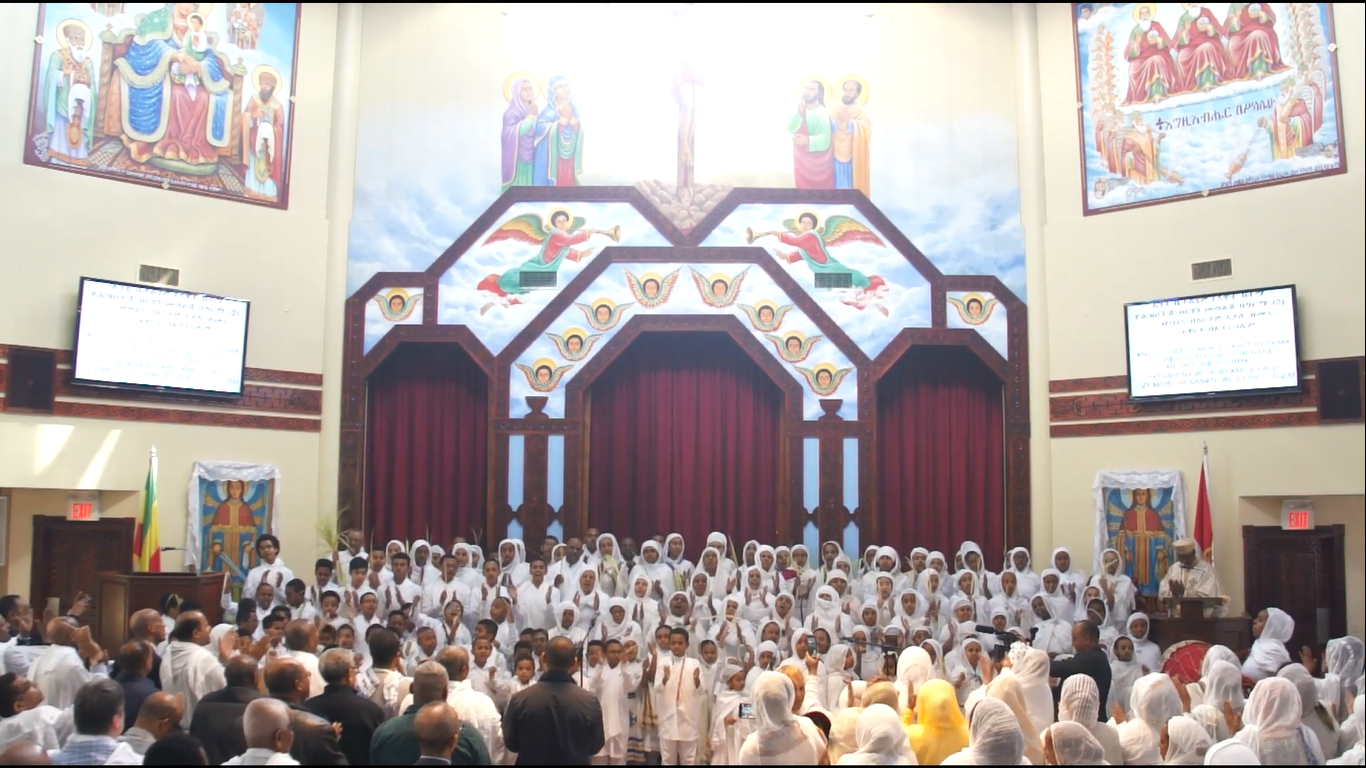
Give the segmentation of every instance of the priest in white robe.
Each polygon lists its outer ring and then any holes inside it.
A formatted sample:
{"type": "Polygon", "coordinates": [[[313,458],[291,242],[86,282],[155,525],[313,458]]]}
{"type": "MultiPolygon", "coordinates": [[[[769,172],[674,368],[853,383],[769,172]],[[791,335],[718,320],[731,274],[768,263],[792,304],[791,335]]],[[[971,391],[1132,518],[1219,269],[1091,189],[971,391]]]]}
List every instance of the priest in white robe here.
{"type": "Polygon", "coordinates": [[[1186,597],[1219,598],[1223,602],[1211,612],[1214,617],[1225,617],[1229,598],[1223,589],[1215,568],[1200,557],[1198,545],[1192,538],[1182,538],[1175,543],[1177,562],[1171,566],[1160,584],[1159,594],[1162,599],[1186,597]]]}
{"type": "Polygon", "coordinates": [[[230,655],[236,640],[236,632],[226,632],[218,649],[209,649],[210,627],[202,612],[192,611],[180,615],[171,636],[162,667],[162,690],[173,695],[178,693],[184,696],[185,706],[181,724],[182,728],[189,729],[195,706],[206,694],[225,688],[226,682],[221,657],[226,653],[230,655]]]}

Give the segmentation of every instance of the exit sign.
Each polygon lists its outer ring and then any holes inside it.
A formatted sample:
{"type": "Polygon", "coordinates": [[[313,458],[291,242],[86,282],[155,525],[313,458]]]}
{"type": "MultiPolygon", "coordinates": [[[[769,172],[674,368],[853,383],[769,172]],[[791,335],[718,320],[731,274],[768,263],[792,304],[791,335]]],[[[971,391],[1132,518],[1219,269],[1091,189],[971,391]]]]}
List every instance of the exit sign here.
{"type": "Polygon", "coordinates": [[[1287,499],[1283,501],[1281,520],[1283,529],[1298,531],[1312,530],[1315,526],[1314,519],[1314,504],[1312,499],[1287,499]]]}
{"type": "Polygon", "coordinates": [[[69,496],[67,519],[71,521],[88,521],[99,520],[100,512],[97,493],[74,493],[69,496]]]}

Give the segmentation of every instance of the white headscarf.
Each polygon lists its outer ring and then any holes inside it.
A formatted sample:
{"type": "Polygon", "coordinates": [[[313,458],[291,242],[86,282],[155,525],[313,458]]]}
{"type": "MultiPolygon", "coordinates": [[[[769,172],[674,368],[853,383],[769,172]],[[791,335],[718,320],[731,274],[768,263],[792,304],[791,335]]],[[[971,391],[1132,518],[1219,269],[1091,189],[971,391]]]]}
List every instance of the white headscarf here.
{"type": "Polygon", "coordinates": [[[1160,763],[1160,730],[1167,721],[1181,713],[1181,703],[1171,679],[1164,674],[1149,674],[1139,678],[1134,684],[1131,694],[1131,705],[1133,718],[1117,726],[1126,765],[1154,765],[1160,763]]]}
{"type": "Polygon", "coordinates": [[[985,697],[999,701],[1005,704],[1015,717],[1024,741],[1024,755],[1031,763],[1040,764],[1044,761],[1040,736],[1042,729],[1041,725],[1033,723],[1018,677],[1003,674],[995,679],[983,689],[985,697]]]}
{"type": "Polygon", "coordinates": [[[1346,720],[1347,707],[1354,695],[1366,692],[1356,688],[1355,681],[1362,676],[1363,662],[1366,658],[1366,644],[1356,637],[1347,636],[1329,640],[1325,655],[1326,671],[1323,682],[1323,697],[1339,720],[1346,720]]]}
{"type": "Polygon", "coordinates": [[[1052,617],[1066,623],[1072,620],[1074,604],[1072,600],[1068,598],[1064,591],[1064,587],[1068,583],[1064,575],[1055,569],[1050,567],[1041,572],[1041,588],[1037,594],[1043,596],[1048,602],[1052,617]],[[1045,581],[1050,574],[1058,579],[1057,585],[1051,593],[1047,587],[1045,581]]]}
{"type": "Polygon", "coordinates": [[[1041,730],[1054,722],[1054,711],[1052,693],[1049,684],[1050,659],[1046,652],[1030,647],[1023,655],[1023,659],[1011,667],[1011,672],[1019,681],[1031,721],[1041,730]]]}
{"type": "Polygon", "coordinates": [[[680,575],[684,575],[693,569],[693,564],[684,558],[686,551],[686,544],[681,534],[675,533],[671,533],[665,539],[663,551],[665,560],[673,570],[680,575]],[[672,558],[668,556],[669,543],[676,539],[680,542],[680,552],[677,558],[672,558]]]}
{"type": "Polygon", "coordinates": [[[1162,670],[1161,651],[1157,644],[1150,640],[1152,628],[1151,622],[1146,614],[1139,612],[1131,614],[1126,624],[1125,631],[1132,641],[1134,646],[1134,660],[1148,668],[1149,672],[1157,672],[1162,670]],[[1136,636],[1133,630],[1133,623],[1140,620],[1146,622],[1148,626],[1142,637],[1136,636]]]}
{"type": "Polygon", "coordinates": [[[1227,661],[1216,660],[1207,670],[1203,679],[1204,685],[1203,703],[1211,706],[1222,712],[1224,703],[1229,703],[1236,712],[1243,712],[1245,703],[1242,686],[1242,677],[1240,669],[1227,661]]]}
{"type": "Polygon", "coordinates": [[[1366,721],[1366,696],[1359,695],[1354,698],[1351,715],[1344,724],[1346,730],[1356,733],[1356,742],[1338,758],[1329,764],[1352,765],[1366,765],[1366,721]]]}
{"type": "Polygon", "coordinates": [[[859,714],[855,730],[858,750],[839,758],[838,765],[918,765],[915,753],[911,750],[907,736],[896,711],[884,704],[872,704],[859,714]]]}
{"type": "Polygon", "coordinates": [[[1260,760],[1256,753],[1244,744],[1236,739],[1229,739],[1218,743],[1210,747],[1205,756],[1205,765],[1260,765],[1260,760]]]}
{"type": "Polygon", "coordinates": [[[415,583],[422,584],[432,583],[427,578],[440,580],[440,571],[436,564],[439,560],[438,551],[440,547],[435,547],[422,538],[414,541],[410,549],[412,567],[410,577],[415,583]],[[428,552],[427,560],[423,565],[418,566],[416,554],[420,548],[426,548],[428,552]]]}
{"type": "Polygon", "coordinates": [[[1178,716],[1170,719],[1166,725],[1168,736],[1168,746],[1164,765],[1201,765],[1208,748],[1212,745],[1212,741],[1203,727],[1194,720],[1187,717],[1178,716]]]}
{"type": "Polygon", "coordinates": [[[993,699],[982,699],[974,704],[968,713],[969,735],[969,747],[946,759],[941,765],[1003,765],[1010,766],[1028,764],[1024,762],[1024,737],[1017,719],[1009,707],[1001,701],[993,699]]]}
{"type": "Polygon", "coordinates": [[[1230,736],[1226,719],[1222,711],[1210,705],[1200,704],[1192,707],[1191,711],[1185,715],[1199,724],[1203,727],[1213,743],[1225,740],[1230,736]]]}
{"type": "Polygon", "coordinates": [[[899,656],[897,664],[897,677],[895,685],[898,692],[898,702],[903,700],[909,687],[918,692],[932,676],[934,663],[926,651],[917,646],[904,649],[899,656]]]}
{"type": "Polygon", "coordinates": [[[1301,699],[1301,723],[1315,734],[1321,748],[1326,755],[1335,756],[1341,736],[1337,722],[1320,703],[1318,685],[1316,680],[1302,664],[1296,663],[1282,668],[1276,675],[1293,683],[1301,699]]]}
{"type": "Polygon", "coordinates": [[[1056,765],[1105,765],[1104,748],[1086,727],[1080,723],[1063,721],[1053,724],[1047,728],[1051,739],[1053,752],[1057,760],[1056,765]]]}
{"type": "Polygon", "coordinates": [[[1268,616],[1260,636],[1254,641],[1247,659],[1242,668],[1244,676],[1257,680],[1272,676],[1283,666],[1290,663],[1291,659],[1285,645],[1292,638],[1294,631],[1294,620],[1282,610],[1273,607],[1266,609],[1268,616]]]}
{"type": "Polygon", "coordinates": [[[657,582],[662,592],[663,599],[667,600],[676,590],[673,578],[673,571],[665,560],[663,551],[659,543],[652,540],[647,540],[642,545],[639,563],[632,571],[630,579],[633,584],[640,575],[644,575],[651,583],[651,590],[657,582]],[[658,555],[653,565],[645,560],[645,553],[652,550],[658,555]]]}
{"type": "Polygon", "coordinates": [[[1063,722],[1068,721],[1086,723],[1098,722],[1100,702],[1099,689],[1093,678],[1088,675],[1071,675],[1061,685],[1058,706],[1058,721],[1063,722]]]}
{"type": "Polygon", "coordinates": [[[763,672],[757,678],[753,691],[756,731],[747,738],[742,752],[757,757],[757,764],[816,764],[822,755],[792,710],[795,699],[795,689],[792,682],[785,674],[777,672],[763,672]]]}
{"type": "Polygon", "coordinates": [[[1324,761],[1317,739],[1301,722],[1301,698],[1294,684],[1285,678],[1271,677],[1258,682],[1254,688],[1245,708],[1243,718],[1244,727],[1234,738],[1245,744],[1258,754],[1263,764],[1307,764],[1322,765],[1324,761]]]}
{"type": "Polygon", "coordinates": [[[1034,572],[1032,565],[1032,558],[1028,549],[1024,547],[1016,547],[1007,554],[1005,567],[1003,573],[1007,571],[1015,574],[1017,583],[1016,590],[1023,597],[1032,597],[1040,588],[1040,576],[1034,572]],[[1023,553],[1028,560],[1023,570],[1015,567],[1014,558],[1015,553],[1023,553]]]}
{"type": "Polygon", "coordinates": [[[599,622],[603,630],[602,640],[619,640],[623,642],[630,638],[639,639],[639,626],[633,619],[630,601],[622,598],[610,598],[601,612],[599,622]],[[612,608],[621,608],[625,613],[622,622],[615,621],[611,614],[612,608]]]}

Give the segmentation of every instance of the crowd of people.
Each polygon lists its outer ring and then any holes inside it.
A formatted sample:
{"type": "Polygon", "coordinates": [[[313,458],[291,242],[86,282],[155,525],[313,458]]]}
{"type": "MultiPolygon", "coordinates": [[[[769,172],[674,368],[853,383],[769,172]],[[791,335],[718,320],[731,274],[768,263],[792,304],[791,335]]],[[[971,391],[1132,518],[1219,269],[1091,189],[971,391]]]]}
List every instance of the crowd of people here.
{"type": "MultiPolygon", "coordinates": [[[[874,546],[852,558],[834,541],[817,551],[748,542],[738,549],[723,533],[712,533],[693,564],[678,534],[637,543],[590,530],[584,539],[547,539],[529,555],[523,540],[507,538],[489,553],[458,538],[449,549],[421,540],[367,548],[360,531],[348,531],[342,549],[316,561],[307,581],[286,567],[275,536],[261,535],[239,597],[225,578],[222,623],[211,625],[202,607],[173,595],[129,617],[127,641],[103,650],[82,623],[90,600],[81,595],[66,615],[37,618],[19,595],[0,597],[0,763],[9,764],[667,764],[935,764],[952,765],[1363,764],[1363,642],[1351,637],[1333,639],[1320,659],[1307,648],[1290,655],[1293,619],[1274,607],[1255,616],[1250,649],[1206,648],[1196,680],[1168,674],[1118,550],[1104,550],[1100,572],[1088,577],[1064,547],[1037,573],[1028,549],[1012,549],[994,573],[978,545],[966,541],[955,554],[874,546]]],[[[1221,597],[1216,573],[1184,539],[1162,587],[1163,595],[1221,597]]]]}

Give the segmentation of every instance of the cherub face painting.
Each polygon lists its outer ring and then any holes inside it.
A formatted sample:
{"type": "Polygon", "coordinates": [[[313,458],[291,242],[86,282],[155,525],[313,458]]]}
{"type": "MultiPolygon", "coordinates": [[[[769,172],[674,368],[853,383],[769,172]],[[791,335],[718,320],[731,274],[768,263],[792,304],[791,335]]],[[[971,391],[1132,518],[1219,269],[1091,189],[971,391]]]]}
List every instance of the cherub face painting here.
{"type": "Polygon", "coordinates": [[[765,326],[771,326],[774,318],[774,311],[772,307],[766,306],[761,306],[758,311],[758,317],[761,323],[765,326]]]}
{"type": "Polygon", "coordinates": [[[611,308],[606,304],[599,304],[594,310],[595,318],[599,324],[605,325],[611,320],[611,308]]]}
{"type": "Polygon", "coordinates": [[[660,292],[660,283],[656,280],[652,278],[645,280],[642,285],[643,292],[647,298],[656,298],[660,292]]]}
{"type": "Polygon", "coordinates": [[[548,385],[552,376],[552,372],[549,366],[543,366],[538,367],[535,371],[535,377],[537,382],[542,385],[548,385]]]}
{"type": "Polygon", "coordinates": [[[800,338],[796,336],[788,336],[784,343],[789,355],[794,358],[800,355],[802,344],[802,342],[800,338]]]}
{"type": "Polygon", "coordinates": [[[567,350],[573,354],[577,355],[583,348],[583,338],[576,334],[568,336],[565,340],[565,345],[567,350]]]}
{"type": "Polygon", "coordinates": [[[816,383],[823,389],[830,387],[832,380],[832,375],[830,371],[822,369],[816,372],[816,383]]]}

